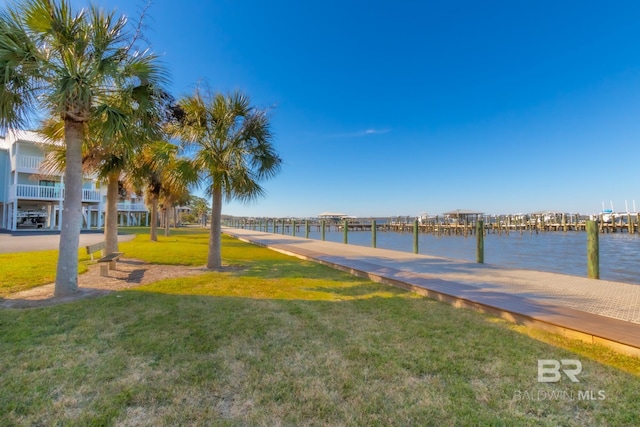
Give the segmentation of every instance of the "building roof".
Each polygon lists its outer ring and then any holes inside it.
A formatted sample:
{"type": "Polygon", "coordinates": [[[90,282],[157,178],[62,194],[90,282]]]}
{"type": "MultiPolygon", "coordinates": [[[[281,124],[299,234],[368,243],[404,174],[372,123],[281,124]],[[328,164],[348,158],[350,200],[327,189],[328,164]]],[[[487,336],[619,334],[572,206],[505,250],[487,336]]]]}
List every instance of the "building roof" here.
{"type": "Polygon", "coordinates": [[[5,138],[12,141],[19,141],[32,142],[38,144],[51,144],[52,141],[44,137],[40,134],[36,132],[32,131],[21,130],[13,129],[8,129],[7,134],[5,138]]]}
{"type": "Polygon", "coordinates": [[[341,213],[324,212],[317,215],[320,218],[340,218],[348,216],[347,214],[341,213]]]}
{"type": "Polygon", "coordinates": [[[9,149],[12,144],[19,141],[28,142],[40,145],[49,145],[53,144],[58,145],[62,145],[63,141],[57,141],[51,140],[34,131],[30,131],[14,129],[7,129],[6,135],[4,137],[0,137],[0,149],[9,149]]]}
{"type": "Polygon", "coordinates": [[[456,217],[470,215],[481,215],[484,213],[482,212],[465,209],[456,209],[458,210],[443,213],[443,215],[447,215],[449,216],[456,217]]]}

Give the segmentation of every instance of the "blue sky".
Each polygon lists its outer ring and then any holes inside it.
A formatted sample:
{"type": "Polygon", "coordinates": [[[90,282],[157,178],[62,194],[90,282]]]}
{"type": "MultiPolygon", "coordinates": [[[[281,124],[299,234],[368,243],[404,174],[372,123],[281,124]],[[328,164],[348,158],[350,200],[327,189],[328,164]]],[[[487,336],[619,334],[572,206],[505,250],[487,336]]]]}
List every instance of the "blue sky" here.
{"type": "MultiPolygon", "coordinates": [[[[205,81],[213,90],[227,92],[239,89],[247,93],[258,107],[272,107],[274,143],[283,160],[282,172],[264,184],[268,196],[251,204],[227,203],[222,213],[251,216],[314,216],[325,210],[359,216],[432,215],[459,208],[494,213],[511,213],[547,210],[587,213],[599,212],[602,201],[620,211],[635,199],[640,210],[640,178],[637,159],[640,155],[640,2],[542,1],[265,1],[257,0],[231,1],[155,0],[147,14],[145,34],[155,52],[160,53],[172,76],[171,90],[176,97],[191,93],[198,81],[205,81]]],[[[99,5],[135,16],[143,3],[121,0],[98,1],[99,5]]]]}

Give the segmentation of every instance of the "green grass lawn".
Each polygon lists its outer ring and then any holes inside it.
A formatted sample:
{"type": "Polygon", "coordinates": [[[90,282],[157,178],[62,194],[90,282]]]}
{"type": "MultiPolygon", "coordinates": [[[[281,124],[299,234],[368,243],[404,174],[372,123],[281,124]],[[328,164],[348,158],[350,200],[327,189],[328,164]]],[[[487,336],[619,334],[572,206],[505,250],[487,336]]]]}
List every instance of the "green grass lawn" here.
{"type": "MultiPolygon", "coordinates": [[[[33,253],[14,253],[0,254],[0,298],[11,293],[29,289],[34,287],[54,282],[56,273],[56,267],[58,259],[58,250],[50,250],[46,251],[40,251],[33,253]]],[[[87,266],[89,258],[84,247],[79,253],[79,274],[83,273],[87,271],[87,266]]]]}
{"type": "MultiPolygon", "coordinates": [[[[167,280],[98,298],[46,308],[0,311],[0,425],[360,425],[612,425],[640,425],[640,361],[608,350],[533,331],[481,314],[455,308],[416,295],[225,237],[222,249],[227,271],[187,278],[167,280]],[[538,359],[579,359],[584,366],[577,384],[564,377],[557,383],[537,383],[538,359]]],[[[155,244],[146,235],[120,246],[130,256],[160,263],[204,264],[207,250],[206,233],[175,233],[155,244]]]]}

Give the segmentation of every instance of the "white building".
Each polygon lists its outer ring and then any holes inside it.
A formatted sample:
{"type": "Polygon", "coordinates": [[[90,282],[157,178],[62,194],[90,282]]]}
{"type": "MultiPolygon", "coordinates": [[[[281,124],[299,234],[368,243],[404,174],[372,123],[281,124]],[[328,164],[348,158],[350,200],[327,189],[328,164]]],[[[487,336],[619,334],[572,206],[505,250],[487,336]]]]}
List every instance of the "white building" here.
{"type": "MultiPolygon", "coordinates": [[[[8,130],[4,138],[0,137],[0,228],[13,231],[25,229],[39,229],[60,230],[65,187],[62,174],[44,174],[40,167],[45,156],[44,141],[36,132],[8,130]]],[[[106,205],[106,185],[102,185],[95,176],[85,176],[83,182],[82,206],[83,220],[82,229],[101,228],[104,222],[104,213],[106,205]]],[[[120,225],[148,225],[148,211],[144,203],[135,198],[131,198],[118,204],[119,218],[120,225]]]]}

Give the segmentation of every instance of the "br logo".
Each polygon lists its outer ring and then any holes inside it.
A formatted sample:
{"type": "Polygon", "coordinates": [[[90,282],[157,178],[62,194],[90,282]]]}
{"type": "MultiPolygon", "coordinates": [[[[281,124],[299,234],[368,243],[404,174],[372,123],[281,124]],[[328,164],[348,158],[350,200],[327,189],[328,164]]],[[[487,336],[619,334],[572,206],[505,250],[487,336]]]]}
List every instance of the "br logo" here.
{"type": "Polygon", "coordinates": [[[538,382],[559,382],[562,376],[561,371],[573,382],[579,382],[577,376],[582,372],[582,365],[580,361],[575,359],[563,359],[559,361],[554,359],[538,359],[538,377],[537,375],[538,382]]]}

